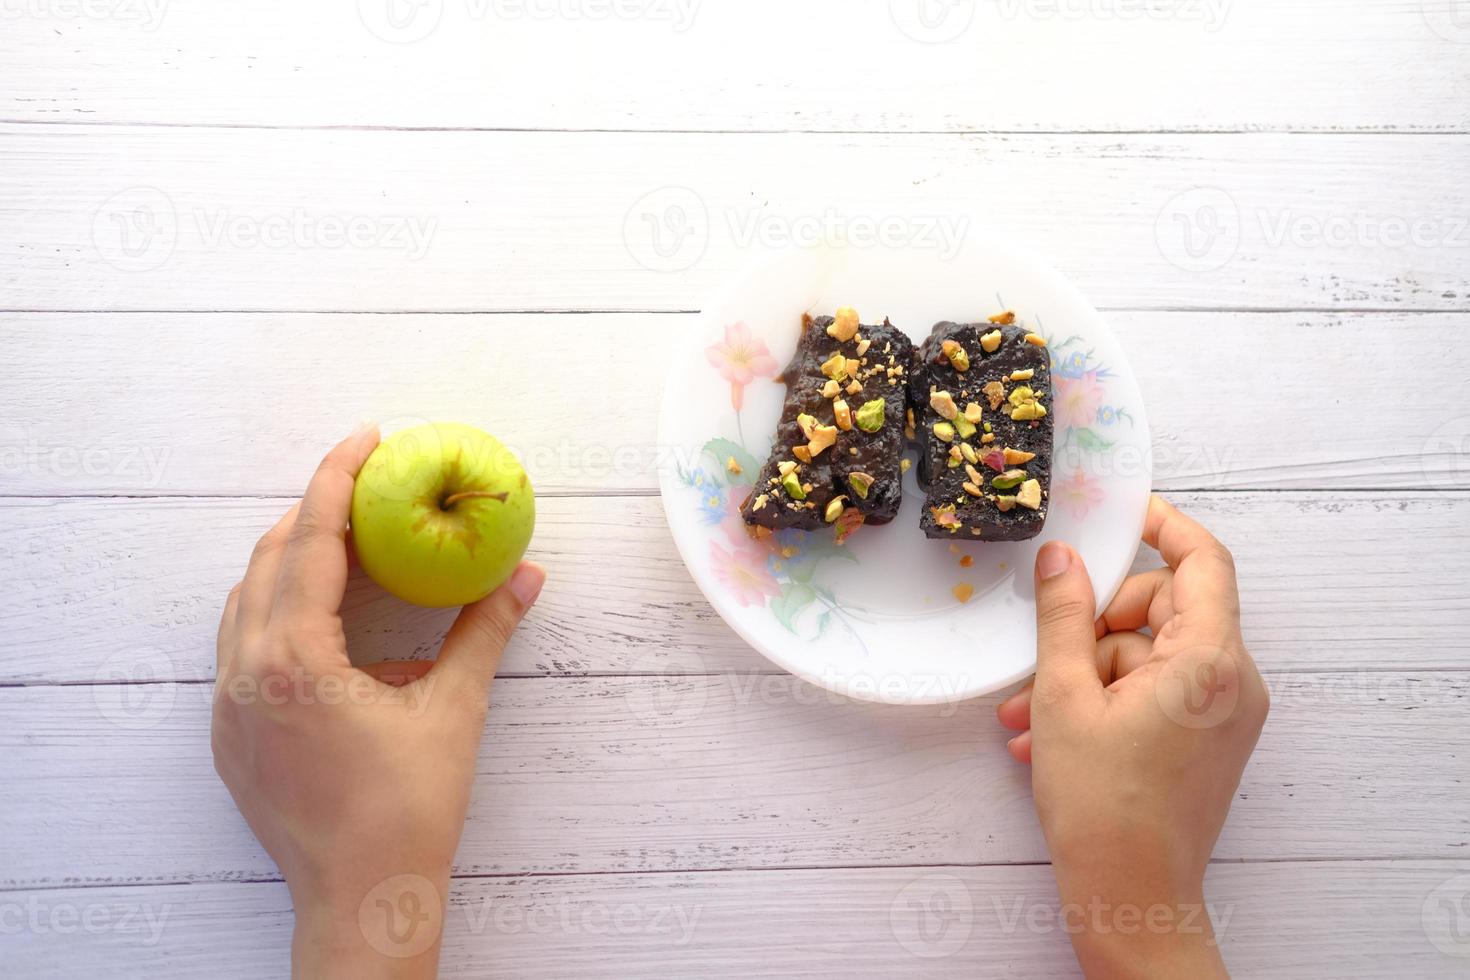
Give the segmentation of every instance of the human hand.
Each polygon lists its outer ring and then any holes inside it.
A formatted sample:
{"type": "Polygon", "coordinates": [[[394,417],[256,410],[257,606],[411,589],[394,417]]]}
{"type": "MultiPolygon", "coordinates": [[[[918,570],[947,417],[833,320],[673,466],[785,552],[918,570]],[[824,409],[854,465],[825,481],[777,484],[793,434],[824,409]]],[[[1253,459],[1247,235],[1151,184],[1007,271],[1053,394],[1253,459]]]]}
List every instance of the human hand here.
{"type": "Polygon", "coordinates": [[[243,581],[230,592],[219,629],[212,735],[215,766],[249,825],[286,879],[296,912],[292,970],[298,977],[431,977],[435,974],[450,870],[465,819],[490,688],[505,644],[544,584],[544,571],[524,562],[500,590],[461,611],[435,661],[351,665],[339,612],[348,577],[347,525],[354,477],[379,440],[375,427],[349,437],[326,456],[301,500],[257,544],[243,581]]]}
{"type": "Polygon", "coordinates": [[[1241,637],[1234,563],[1229,551],[1206,530],[1157,496],[1150,502],[1143,540],[1158,549],[1169,567],[1130,577],[1096,622],[1094,592],[1079,555],[1061,542],[1048,543],[1037,557],[1038,668],[1034,682],[997,708],[1002,725],[1021,732],[1009,746],[1017,760],[1032,763],[1034,800],[1052,859],[1066,919],[1080,963],[1089,977],[1227,977],[1204,906],[1202,878],[1268,711],[1269,695],[1241,637]]]}

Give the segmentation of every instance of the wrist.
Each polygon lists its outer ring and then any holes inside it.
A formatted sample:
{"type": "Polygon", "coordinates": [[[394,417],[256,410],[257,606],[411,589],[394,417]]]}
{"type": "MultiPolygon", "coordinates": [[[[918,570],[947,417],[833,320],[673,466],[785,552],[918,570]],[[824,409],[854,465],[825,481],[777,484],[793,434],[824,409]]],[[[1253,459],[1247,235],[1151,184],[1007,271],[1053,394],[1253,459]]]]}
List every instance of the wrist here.
{"type": "Polygon", "coordinates": [[[449,880],[447,872],[440,875],[401,874],[366,883],[290,883],[296,919],[292,945],[293,976],[307,980],[332,980],[339,977],[355,980],[415,980],[436,977],[444,922],[449,880]]]}

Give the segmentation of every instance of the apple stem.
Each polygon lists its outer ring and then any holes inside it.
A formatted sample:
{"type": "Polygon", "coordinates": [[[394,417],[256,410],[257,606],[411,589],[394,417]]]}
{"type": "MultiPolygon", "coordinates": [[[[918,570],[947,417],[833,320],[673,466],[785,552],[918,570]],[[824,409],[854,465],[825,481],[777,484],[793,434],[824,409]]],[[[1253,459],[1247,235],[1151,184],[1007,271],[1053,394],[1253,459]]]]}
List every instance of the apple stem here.
{"type": "Polygon", "coordinates": [[[459,502],[466,499],[495,499],[505,504],[509,494],[505,492],[496,493],[471,491],[454,494],[444,500],[441,505],[445,510],[451,508],[459,502]]]}

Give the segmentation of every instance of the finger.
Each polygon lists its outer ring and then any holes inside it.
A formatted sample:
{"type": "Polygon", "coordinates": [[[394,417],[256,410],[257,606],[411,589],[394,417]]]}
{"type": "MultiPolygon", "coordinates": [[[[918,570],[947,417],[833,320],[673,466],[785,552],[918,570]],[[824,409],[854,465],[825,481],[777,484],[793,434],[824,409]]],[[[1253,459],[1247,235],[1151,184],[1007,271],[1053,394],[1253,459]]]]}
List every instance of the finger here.
{"type": "Polygon", "coordinates": [[[1102,690],[1096,666],[1097,644],[1094,628],[1096,614],[1094,594],[1090,579],[1080,557],[1067,544],[1053,541],[1042,547],[1036,561],[1037,664],[1036,700],[1051,703],[1077,696],[1097,696],[1102,690]]]}
{"type": "Polygon", "coordinates": [[[1024,688],[1001,703],[997,708],[997,718],[1004,727],[1013,731],[1023,731],[1031,727],[1031,702],[1034,682],[1027,684],[1024,688]]]}
{"type": "Polygon", "coordinates": [[[1032,760],[1032,733],[1028,730],[1016,736],[1009,741],[1007,747],[1009,752],[1016,761],[1025,764],[1030,764],[1032,760]]]}
{"type": "Polygon", "coordinates": [[[227,596],[217,634],[217,675],[222,674],[231,657],[235,642],[236,621],[240,595],[242,590],[243,582],[233,586],[227,596]]]}
{"type": "Polygon", "coordinates": [[[1128,675],[1148,662],[1153,650],[1153,638],[1140,633],[1131,631],[1109,633],[1098,645],[1099,657],[1099,672],[1103,685],[1110,685],[1128,675]]]}
{"type": "Polygon", "coordinates": [[[259,540],[251,556],[243,582],[237,621],[241,629],[256,631],[263,628],[268,621],[276,590],[279,569],[289,533],[299,511],[300,503],[296,502],[259,540]]]}
{"type": "Polygon", "coordinates": [[[1167,563],[1176,573],[1172,590],[1173,607],[1181,614],[1196,608],[1226,616],[1238,616],[1239,606],[1234,560],[1229,550],[1202,526],[1186,516],[1160,497],[1154,496],[1150,501],[1143,538],[1146,543],[1158,550],[1167,563]]]}
{"type": "Polygon", "coordinates": [[[1128,577],[1099,620],[1100,637],[1109,633],[1138,630],[1146,626],[1157,633],[1174,615],[1171,593],[1174,571],[1168,567],[1128,577]]]}
{"type": "Polygon", "coordinates": [[[545,570],[531,562],[523,562],[507,582],[489,596],[463,608],[445,638],[433,674],[453,687],[478,692],[486,698],[505,646],[515,629],[540,593],[546,579],[545,570]]]}
{"type": "Polygon", "coordinates": [[[402,687],[423,677],[434,667],[434,661],[383,661],[366,664],[359,668],[365,673],[379,681],[394,687],[402,687]]]}
{"type": "MultiPolygon", "coordinates": [[[[1097,668],[1100,683],[1106,686],[1134,671],[1148,661],[1153,647],[1152,639],[1139,633],[1126,631],[1107,635],[1097,642],[1097,668]]],[[[1014,731],[1026,731],[1032,727],[1031,714],[1033,684],[1027,684],[1023,689],[1001,703],[997,708],[997,718],[1004,728],[1014,731]]]]}
{"type": "Polygon", "coordinates": [[[326,455],[309,484],[288,537],[281,563],[272,618],[279,614],[287,623],[332,616],[339,612],[347,580],[347,561],[344,541],[356,475],[380,440],[376,426],[367,426],[351,435],[326,455]]]}

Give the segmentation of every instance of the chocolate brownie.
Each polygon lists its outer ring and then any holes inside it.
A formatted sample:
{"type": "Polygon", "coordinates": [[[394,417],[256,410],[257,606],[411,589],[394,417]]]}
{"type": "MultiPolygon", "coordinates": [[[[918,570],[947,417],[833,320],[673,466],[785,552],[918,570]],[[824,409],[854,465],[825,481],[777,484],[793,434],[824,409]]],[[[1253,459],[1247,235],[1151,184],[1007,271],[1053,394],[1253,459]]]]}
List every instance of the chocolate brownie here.
{"type": "Polygon", "coordinates": [[[741,508],[748,525],[776,530],[791,528],[812,530],[836,523],[840,540],[862,523],[879,525],[891,522],[899,510],[905,442],[903,432],[909,377],[914,365],[914,345],[908,337],[885,319],[883,325],[862,325],[852,308],[841,308],[835,316],[803,317],[802,331],[793,360],[782,375],[788,391],[770,456],[758,475],[752,493],[741,508]]]}
{"type": "Polygon", "coordinates": [[[919,523],[927,537],[1018,542],[1038,535],[1046,519],[1051,474],[1053,421],[1050,410],[1050,360],[1043,337],[1015,324],[1014,314],[1006,313],[980,324],[938,323],[919,351],[919,365],[910,380],[909,396],[920,452],[918,478],[927,495],[919,523]]]}

